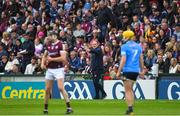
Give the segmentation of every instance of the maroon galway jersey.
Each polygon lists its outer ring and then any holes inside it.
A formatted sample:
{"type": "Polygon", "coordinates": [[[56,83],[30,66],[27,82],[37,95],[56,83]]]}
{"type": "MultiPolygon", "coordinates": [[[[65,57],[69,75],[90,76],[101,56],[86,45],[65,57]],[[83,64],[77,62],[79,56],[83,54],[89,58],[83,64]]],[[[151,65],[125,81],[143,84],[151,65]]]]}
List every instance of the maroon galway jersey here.
{"type": "MultiPolygon", "coordinates": [[[[58,42],[49,44],[46,46],[46,50],[48,51],[48,56],[52,57],[53,58],[62,56],[60,55],[60,51],[62,50],[62,44],[59,40],[58,42]]],[[[61,62],[57,62],[51,61],[53,62],[49,62],[47,66],[47,68],[52,68],[52,69],[56,68],[60,68],[63,67],[63,63],[61,62]]]]}

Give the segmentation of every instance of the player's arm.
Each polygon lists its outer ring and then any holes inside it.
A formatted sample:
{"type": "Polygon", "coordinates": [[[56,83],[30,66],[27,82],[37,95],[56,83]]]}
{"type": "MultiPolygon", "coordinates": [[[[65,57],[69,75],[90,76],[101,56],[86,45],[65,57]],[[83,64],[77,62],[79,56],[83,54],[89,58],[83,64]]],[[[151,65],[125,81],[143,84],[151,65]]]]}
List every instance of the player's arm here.
{"type": "Polygon", "coordinates": [[[140,57],[140,76],[143,77],[144,77],[144,65],[143,54],[141,54],[140,57]]]}
{"type": "Polygon", "coordinates": [[[45,63],[46,65],[48,53],[46,49],[42,57],[41,66],[42,69],[46,69],[45,63]]]}
{"type": "Polygon", "coordinates": [[[67,62],[67,52],[65,51],[60,51],[61,56],[52,58],[53,57],[48,57],[48,61],[51,62],[51,61],[56,62],[62,62],[66,64],[67,62]]]}
{"type": "Polygon", "coordinates": [[[117,79],[120,79],[122,68],[123,70],[124,65],[126,62],[126,46],[122,45],[124,46],[121,46],[121,56],[120,65],[118,71],[116,75],[117,79]]]}
{"type": "Polygon", "coordinates": [[[117,74],[116,75],[119,80],[120,78],[121,72],[123,68],[125,63],[126,63],[126,55],[122,55],[119,68],[117,74]]]}

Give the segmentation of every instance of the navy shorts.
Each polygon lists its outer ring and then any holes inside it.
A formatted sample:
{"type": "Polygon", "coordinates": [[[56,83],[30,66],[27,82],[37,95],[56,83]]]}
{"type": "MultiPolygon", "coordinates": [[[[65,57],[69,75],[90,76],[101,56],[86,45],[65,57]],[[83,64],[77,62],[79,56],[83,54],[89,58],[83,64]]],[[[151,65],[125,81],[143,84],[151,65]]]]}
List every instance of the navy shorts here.
{"type": "Polygon", "coordinates": [[[128,79],[131,80],[136,81],[139,74],[140,73],[132,72],[123,72],[123,74],[124,80],[128,79]]]}

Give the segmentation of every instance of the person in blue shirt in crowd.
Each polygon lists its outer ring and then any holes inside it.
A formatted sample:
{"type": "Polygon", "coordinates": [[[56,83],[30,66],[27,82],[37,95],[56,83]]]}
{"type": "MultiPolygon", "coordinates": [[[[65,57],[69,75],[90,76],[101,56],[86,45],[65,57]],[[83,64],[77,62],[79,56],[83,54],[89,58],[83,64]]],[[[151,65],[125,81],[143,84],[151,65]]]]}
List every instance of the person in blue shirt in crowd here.
{"type": "Polygon", "coordinates": [[[124,84],[125,92],[125,97],[128,107],[127,111],[126,112],[127,115],[133,115],[133,108],[134,100],[133,85],[134,83],[137,79],[138,75],[143,76],[144,76],[144,72],[143,69],[144,65],[143,60],[142,49],[140,45],[134,41],[133,40],[135,36],[134,37],[134,32],[130,30],[128,30],[123,32],[123,37],[125,41],[125,45],[124,43],[121,47],[121,59],[119,69],[116,76],[120,79],[122,79],[124,84]],[[122,75],[121,77],[121,73],[122,71],[122,75]]]}

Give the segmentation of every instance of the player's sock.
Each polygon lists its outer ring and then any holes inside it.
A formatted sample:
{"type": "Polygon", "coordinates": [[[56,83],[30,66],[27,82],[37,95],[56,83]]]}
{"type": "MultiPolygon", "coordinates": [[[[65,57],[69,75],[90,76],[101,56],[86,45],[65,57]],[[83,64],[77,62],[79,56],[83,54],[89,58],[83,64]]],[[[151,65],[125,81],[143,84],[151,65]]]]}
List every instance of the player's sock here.
{"type": "Polygon", "coordinates": [[[73,113],[73,111],[70,105],[70,102],[68,102],[66,103],[67,109],[67,110],[65,114],[69,114],[73,113]]]}
{"type": "Polygon", "coordinates": [[[133,107],[132,106],[128,106],[128,111],[133,112],[133,107]]]}
{"type": "Polygon", "coordinates": [[[46,116],[48,113],[48,104],[44,104],[44,110],[43,112],[46,116]]]}
{"type": "Polygon", "coordinates": [[[67,102],[66,104],[67,108],[70,108],[70,102],[67,102]]]}
{"type": "Polygon", "coordinates": [[[44,109],[47,110],[48,110],[48,104],[44,104],[44,109]]]}

